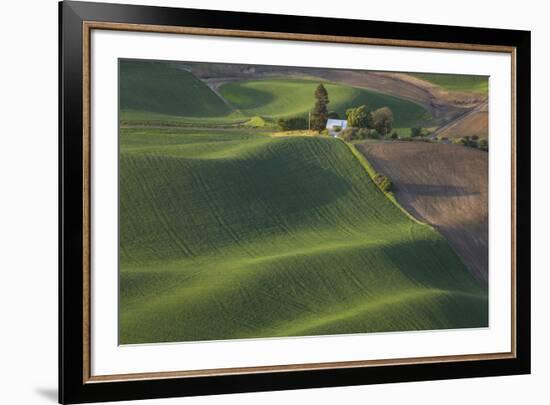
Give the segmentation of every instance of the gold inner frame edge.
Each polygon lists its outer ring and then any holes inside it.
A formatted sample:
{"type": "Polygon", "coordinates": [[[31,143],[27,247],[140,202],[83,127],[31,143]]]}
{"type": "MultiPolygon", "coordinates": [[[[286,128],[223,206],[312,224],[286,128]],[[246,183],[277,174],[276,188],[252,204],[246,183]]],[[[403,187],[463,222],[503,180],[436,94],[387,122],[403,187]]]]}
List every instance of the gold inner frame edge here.
{"type": "Polygon", "coordinates": [[[83,26],[83,205],[83,370],[83,383],[91,383],[140,380],[184,378],[245,374],[367,367],[448,362],[511,359],[516,357],[516,272],[516,131],[516,48],[511,46],[456,43],[342,36],[220,29],[155,25],[84,21],[83,26]],[[355,44],[404,47],[507,53],[511,54],[511,150],[512,172],[511,199],[512,203],[511,262],[511,352],[440,356],[413,357],[409,358],[365,360],[333,362],[277,365],[195,370],[186,370],[166,372],[152,372],[104,375],[91,375],[91,305],[90,301],[91,285],[90,193],[91,111],[91,29],[105,30],[234,37],[299,41],[355,44]]]}

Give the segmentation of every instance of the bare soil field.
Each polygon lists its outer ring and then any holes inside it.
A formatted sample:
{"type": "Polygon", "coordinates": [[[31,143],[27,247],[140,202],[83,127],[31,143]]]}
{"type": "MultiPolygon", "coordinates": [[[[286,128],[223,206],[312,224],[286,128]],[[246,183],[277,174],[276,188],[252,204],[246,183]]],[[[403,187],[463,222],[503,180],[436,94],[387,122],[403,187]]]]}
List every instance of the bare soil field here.
{"type": "Polygon", "coordinates": [[[441,127],[434,133],[434,136],[445,137],[452,139],[460,137],[476,135],[482,138],[488,138],[488,103],[483,103],[448,124],[441,127]]]}
{"type": "Polygon", "coordinates": [[[392,180],[396,197],[400,204],[419,220],[430,224],[440,231],[473,274],[486,285],[488,274],[488,154],[482,151],[456,145],[408,142],[377,142],[356,145],[372,164],[378,172],[388,175],[392,180]]]}

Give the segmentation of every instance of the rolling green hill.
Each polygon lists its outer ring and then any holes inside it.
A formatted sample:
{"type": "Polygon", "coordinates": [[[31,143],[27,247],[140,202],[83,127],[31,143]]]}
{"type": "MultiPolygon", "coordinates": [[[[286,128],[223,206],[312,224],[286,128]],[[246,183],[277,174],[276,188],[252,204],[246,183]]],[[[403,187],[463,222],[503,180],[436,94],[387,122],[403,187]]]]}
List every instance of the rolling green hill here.
{"type": "Polygon", "coordinates": [[[448,91],[461,91],[487,94],[488,90],[488,77],[485,76],[469,75],[433,74],[429,73],[416,73],[411,75],[439,86],[448,91]]]}
{"type": "Polygon", "coordinates": [[[339,140],[320,137],[272,137],[251,132],[141,128],[122,128],[120,137],[120,340],[122,344],[135,343],[292,336],[488,326],[487,293],[473,278],[443,238],[431,228],[413,221],[379,191],[347,145],[339,140]]]}
{"type": "Polygon", "coordinates": [[[120,90],[120,106],[121,110],[143,111],[168,115],[194,117],[215,117],[224,116],[231,113],[231,109],[205,84],[187,71],[165,62],[126,60],[121,60],[119,64],[120,90]]]}
{"type": "MultiPolygon", "coordinates": [[[[314,105],[314,90],[321,80],[284,78],[250,80],[226,83],[219,88],[219,93],[230,103],[227,103],[203,82],[191,73],[174,64],[163,62],[128,60],[120,60],[120,119],[126,125],[149,125],[228,126],[243,125],[252,118],[261,117],[271,120],[281,117],[307,115],[314,105]]],[[[394,127],[410,127],[426,117],[427,111],[419,105],[403,99],[350,86],[331,83],[325,83],[331,102],[328,109],[336,111],[343,117],[347,108],[365,104],[371,109],[387,106],[391,108],[395,117],[394,127]]]]}
{"type": "MultiPolygon", "coordinates": [[[[314,105],[314,90],[321,81],[313,79],[309,80],[301,79],[277,78],[233,82],[227,83],[220,87],[220,93],[232,104],[248,115],[258,115],[271,118],[288,116],[307,115],[314,105]]],[[[426,110],[419,105],[409,101],[380,93],[350,86],[331,83],[324,83],[329,95],[330,102],[329,109],[338,112],[343,119],[347,108],[354,107],[365,104],[372,110],[382,107],[390,107],[394,114],[396,127],[412,127],[427,114],[426,110]]]]}

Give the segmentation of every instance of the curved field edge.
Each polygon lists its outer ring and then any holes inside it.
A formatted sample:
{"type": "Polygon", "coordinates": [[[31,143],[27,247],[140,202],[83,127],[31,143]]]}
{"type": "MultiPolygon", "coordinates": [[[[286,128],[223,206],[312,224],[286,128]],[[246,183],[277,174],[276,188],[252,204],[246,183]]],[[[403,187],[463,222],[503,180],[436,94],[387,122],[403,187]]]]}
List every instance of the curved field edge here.
{"type": "Polygon", "coordinates": [[[190,72],[170,63],[141,60],[123,60],[119,60],[120,96],[120,109],[140,111],[178,116],[185,115],[205,118],[210,117],[225,116],[231,113],[231,107],[227,105],[225,101],[216,95],[205,83],[190,72]]]}
{"type": "Polygon", "coordinates": [[[355,145],[358,150],[368,158],[375,168],[390,176],[395,186],[395,197],[408,211],[421,220],[429,223],[443,235],[473,274],[486,286],[488,281],[488,154],[482,151],[456,145],[449,145],[419,142],[397,143],[369,142],[355,145]]]}
{"type": "Polygon", "coordinates": [[[121,343],[141,343],[251,338],[487,326],[487,297],[441,236],[428,227],[411,220],[374,185],[364,167],[345,144],[329,138],[272,138],[264,135],[147,129],[124,129],[121,135],[121,206],[126,214],[121,218],[120,327],[121,343]]]}
{"type": "MultiPolygon", "coordinates": [[[[376,170],[368,160],[365,156],[358,151],[355,145],[346,142],[342,140],[350,149],[351,152],[363,167],[370,177],[373,182],[377,175],[382,174],[377,172],[376,170]]],[[[415,217],[402,206],[398,201],[392,191],[385,191],[379,188],[380,192],[382,193],[397,207],[410,219],[420,225],[423,225],[437,232],[431,225],[422,221],[415,217]]]]}
{"type": "Polygon", "coordinates": [[[429,113],[421,104],[384,93],[333,81],[311,78],[285,77],[272,77],[268,78],[233,81],[223,84],[219,89],[220,94],[241,112],[250,116],[258,115],[272,119],[293,116],[306,116],[315,103],[314,92],[317,85],[322,82],[327,89],[329,96],[329,109],[336,111],[343,118],[347,108],[365,104],[372,110],[382,107],[390,107],[395,115],[395,126],[413,126],[418,122],[426,119],[429,113]]]}
{"type": "Polygon", "coordinates": [[[426,118],[429,114],[423,106],[412,101],[383,93],[332,81],[321,79],[289,77],[281,78],[267,78],[235,81],[224,84],[217,90],[213,89],[187,69],[177,64],[164,62],[129,60],[121,60],[119,65],[120,73],[120,125],[125,126],[160,126],[232,128],[239,127],[274,127],[276,118],[301,115],[305,117],[314,105],[314,88],[320,82],[325,82],[329,90],[331,101],[330,108],[344,117],[346,108],[366,103],[372,109],[388,106],[393,110],[396,118],[395,127],[409,127],[426,118]]]}

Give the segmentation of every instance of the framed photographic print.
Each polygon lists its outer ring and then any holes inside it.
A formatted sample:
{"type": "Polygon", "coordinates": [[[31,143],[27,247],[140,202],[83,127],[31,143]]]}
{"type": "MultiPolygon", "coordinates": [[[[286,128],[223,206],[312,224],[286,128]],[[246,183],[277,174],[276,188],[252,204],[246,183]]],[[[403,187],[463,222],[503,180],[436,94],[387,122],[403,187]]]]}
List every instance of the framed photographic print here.
{"type": "Polygon", "coordinates": [[[519,374],[530,372],[530,32],[520,31],[62,1],[60,11],[60,403],[72,403],[519,374]]]}

